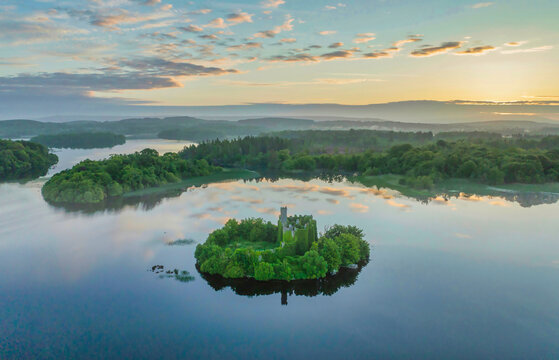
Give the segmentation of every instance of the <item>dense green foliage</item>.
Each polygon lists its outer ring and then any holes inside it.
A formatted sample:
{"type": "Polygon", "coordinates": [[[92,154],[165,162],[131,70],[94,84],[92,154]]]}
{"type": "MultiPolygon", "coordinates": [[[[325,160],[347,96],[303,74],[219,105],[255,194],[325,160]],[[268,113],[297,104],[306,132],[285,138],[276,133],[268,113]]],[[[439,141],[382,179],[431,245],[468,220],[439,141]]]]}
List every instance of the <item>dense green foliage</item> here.
{"type": "MultiPolygon", "coordinates": [[[[195,255],[201,272],[212,274],[217,274],[227,278],[242,278],[249,277],[260,281],[275,280],[293,280],[322,278],[329,272],[336,272],[340,267],[358,263],[369,258],[369,244],[364,240],[362,231],[354,227],[337,225],[331,228],[322,236],[307,242],[305,238],[278,241],[278,227],[270,222],[265,222],[261,219],[246,219],[239,222],[231,218],[224,227],[211,233],[205,243],[197,245],[195,255]],[[272,244],[267,249],[263,249],[262,242],[272,244]]],[[[289,222],[306,221],[309,225],[314,221],[310,215],[305,217],[290,217],[289,222]]]]}
{"type": "Polygon", "coordinates": [[[112,147],[116,145],[124,144],[126,141],[124,135],[120,135],[108,132],[86,132],[84,133],[71,133],[51,135],[40,135],[32,138],[31,141],[42,144],[49,147],[58,148],[69,148],[82,149],[101,148],[112,147]]]}
{"type": "Polygon", "coordinates": [[[490,184],[518,183],[539,183],[559,180],[559,148],[554,144],[559,144],[559,137],[549,136],[538,140],[510,139],[494,140],[488,139],[476,142],[461,140],[452,142],[443,140],[421,146],[406,144],[395,145],[385,152],[368,151],[354,152],[330,152],[326,150],[310,152],[292,140],[276,137],[249,137],[233,140],[217,140],[185,148],[180,154],[184,159],[206,159],[209,163],[223,166],[290,171],[309,171],[318,170],[341,174],[358,174],[371,175],[396,174],[405,176],[402,182],[413,187],[428,188],[438,181],[450,178],[464,178],[490,184]]]}
{"type": "Polygon", "coordinates": [[[58,158],[55,154],[51,154],[45,146],[31,142],[25,141],[20,141],[0,140],[0,181],[5,180],[11,180],[27,178],[32,178],[45,175],[50,167],[58,162],[58,158]]]}
{"type": "Polygon", "coordinates": [[[72,168],[61,172],[55,175],[43,186],[42,193],[46,200],[57,203],[98,203],[110,197],[119,196],[128,192],[180,181],[188,178],[208,175],[221,169],[210,165],[204,160],[181,160],[176,153],[167,153],[161,156],[154,149],[145,149],[140,152],[128,155],[114,155],[107,159],[99,161],[86,160],[79,163],[72,168]]]}

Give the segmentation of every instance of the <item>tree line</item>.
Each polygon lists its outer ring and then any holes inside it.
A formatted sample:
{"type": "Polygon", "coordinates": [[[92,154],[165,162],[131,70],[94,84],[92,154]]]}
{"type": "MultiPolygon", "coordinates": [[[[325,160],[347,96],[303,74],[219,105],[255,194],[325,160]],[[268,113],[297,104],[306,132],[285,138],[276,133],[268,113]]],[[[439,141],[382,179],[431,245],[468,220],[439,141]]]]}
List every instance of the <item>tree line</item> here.
{"type": "Polygon", "coordinates": [[[438,181],[450,178],[463,178],[489,184],[517,183],[537,183],[559,181],[559,147],[553,144],[559,144],[558,137],[546,137],[526,143],[520,139],[514,140],[510,146],[504,140],[494,144],[489,141],[474,142],[465,140],[451,141],[440,140],[436,142],[418,146],[407,144],[395,145],[385,151],[375,151],[371,150],[359,151],[332,152],[326,149],[310,151],[295,140],[266,136],[264,137],[248,137],[231,140],[216,140],[184,148],[179,155],[186,159],[203,159],[214,165],[267,170],[296,171],[326,171],[336,174],[353,174],[372,175],[395,174],[403,176],[402,183],[419,188],[428,188],[438,181]],[[525,147],[515,146],[522,142],[525,147]]]}
{"type": "Polygon", "coordinates": [[[105,148],[123,144],[126,142],[125,136],[108,132],[84,132],[80,133],[66,133],[62,134],[40,135],[31,138],[31,141],[42,144],[49,147],[56,148],[92,149],[93,148],[105,148]]]}
{"type": "Polygon", "coordinates": [[[7,180],[12,180],[28,178],[33,178],[45,175],[50,167],[58,162],[58,158],[55,154],[49,153],[49,150],[45,146],[31,142],[25,141],[0,140],[0,181],[7,180]]]}
{"type": "Polygon", "coordinates": [[[167,153],[160,156],[156,150],[150,149],[146,149],[127,155],[113,155],[107,159],[98,161],[86,160],[79,163],[69,169],[56,174],[42,187],[42,194],[46,200],[56,203],[98,203],[108,198],[122,195],[128,192],[177,182],[192,177],[209,175],[214,172],[221,171],[221,168],[210,165],[206,160],[183,160],[175,153],[167,153]]]}

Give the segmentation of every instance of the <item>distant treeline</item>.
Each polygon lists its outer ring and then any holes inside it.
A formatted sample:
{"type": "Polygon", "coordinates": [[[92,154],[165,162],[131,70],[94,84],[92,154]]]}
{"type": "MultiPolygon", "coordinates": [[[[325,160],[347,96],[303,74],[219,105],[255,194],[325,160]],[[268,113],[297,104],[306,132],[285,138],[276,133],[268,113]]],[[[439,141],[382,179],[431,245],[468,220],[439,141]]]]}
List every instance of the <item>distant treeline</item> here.
{"type": "MultiPolygon", "coordinates": [[[[392,133],[412,134],[418,132],[417,141],[430,141],[422,139],[422,135],[430,132],[440,134],[445,131],[449,137],[453,131],[458,138],[477,137],[492,133],[509,135],[514,134],[531,137],[526,134],[559,134],[559,125],[531,122],[506,121],[454,124],[442,124],[408,123],[376,119],[319,121],[303,119],[270,117],[235,121],[215,120],[207,120],[185,116],[160,118],[133,118],[114,121],[91,121],[45,122],[29,120],[10,120],[0,121],[0,138],[26,138],[35,136],[68,133],[99,132],[109,132],[140,138],[157,138],[198,141],[229,138],[240,136],[256,135],[291,130],[305,130],[320,131],[335,130],[346,131],[354,128],[362,137],[367,134],[376,136],[379,147],[400,143],[406,135],[394,135],[393,140],[386,143],[378,138],[388,136],[392,133]]],[[[335,133],[315,132],[304,133],[278,134],[283,137],[298,137],[308,135],[331,135],[335,133]]],[[[415,144],[414,135],[410,135],[410,142],[415,144]]]]}
{"type": "Polygon", "coordinates": [[[294,131],[290,130],[272,133],[268,135],[294,140],[290,145],[292,150],[305,150],[311,153],[332,152],[342,152],[360,150],[372,150],[379,151],[388,149],[392,146],[406,143],[414,145],[420,145],[434,143],[440,140],[450,141],[465,140],[469,142],[497,147],[512,147],[550,149],[559,147],[559,136],[525,135],[503,136],[497,133],[481,131],[455,131],[434,133],[430,131],[424,132],[413,132],[391,131],[360,129],[352,129],[348,130],[310,130],[294,131]]]}
{"type": "Polygon", "coordinates": [[[203,159],[214,165],[229,167],[291,171],[299,170],[306,171],[320,170],[335,173],[343,173],[371,175],[396,174],[404,176],[403,183],[420,188],[428,188],[438,181],[449,178],[464,178],[490,184],[515,183],[539,183],[551,181],[559,181],[559,147],[552,147],[558,143],[559,137],[547,137],[525,143],[521,140],[508,142],[502,141],[483,141],[478,143],[466,140],[452,141],[439,140],[435,143],[417,146],[406,144],[395,145],[386,151],[376,151],[332,152],[327,149],[320,150],[307,138],[304,142],[277,137],[246,137],[241,139],[231,140],[218,140],[187,147],[180,152],[180,156],[186,159],[203,159]],[[528,148],[516,146],[521,144],[528,148]]]}
{"type": "Polygon", "coordinates": [[[128,155],[114,155],[107,159],[99,161],[86,160],[79,163],[72,168],[56,174],[43,186],[42,193],[45,199],[54,203],[98,203],[110,197],[119,196],[127,192],[153,187],[169,183],[178,182],[182,179],[199,176],[204,176],[222,170],[208,164],[205,160],[183,160],[175,153],[167,153],[161,156],[154,149],[145,149],[140,152],[128,155]]]}
{"type": "Polygon", "coordinates": [[[11,180],[29,178],[33,178],[45,175],[50,167],[58,162],[58,157],[50,153],[46,147],[42,145],[26,141],[20,141],[0,140],[0,181],[7,180],[11,180]]]}
{"type": "Polygon", "coordinates": [[[56,148],[69,148],[80,149],[103,148],[112,147],[118,145],[124,144],[126,140],[124,135],[120,135],[108,132],[85,132],[83,133],[72,133],[49,135],[41,135],[33,137],[30,141],[42,144],[49,147],[56,148]]]}
{"type": "Polygon", "coordinates": [[[263,132],[264,130],[257,127],[247,125],[243,127],[235,122],[230,122],[226,121],[215,124],[211,121],[206,121],[203,125],[187,127],[179,127],[162,131],[157,134],[158,138],[173,140],[185,140],[197,142],[213,139],[224,139],[250,135],[257,135],[263,132]]]}

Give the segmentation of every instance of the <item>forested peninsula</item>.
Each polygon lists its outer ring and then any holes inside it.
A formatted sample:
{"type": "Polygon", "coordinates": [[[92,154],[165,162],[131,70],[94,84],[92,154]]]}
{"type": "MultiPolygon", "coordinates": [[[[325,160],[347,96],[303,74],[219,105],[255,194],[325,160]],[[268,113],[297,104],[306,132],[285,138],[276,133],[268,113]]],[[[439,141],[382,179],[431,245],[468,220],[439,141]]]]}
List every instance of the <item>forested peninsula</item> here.
{"type": "Polygon", "coordinates": [[[127,155],[113,155],[107,159],[98,161],[86,160],[79,163],[70,169],[55,174],[42,188],[43,197],[48,201],[54,203],[98,203],[110,198],[120,196],[129,192],[168,184],[195,177],[205,176],[222,171],[220,167],[209,165],[206,160],[183,160],[175,153],[167,153],[160,156],[157,151],[152,149],[145,149],[141,151],[127,155]]]}
{"type": "Polygon", "coordinates": [[[85,132],[81,133],[67,133],[61,134],[41,135],[31,138],[31,141],[53,148],[89,149],[96,148],[109,148],[118,145],[124,144],[126,140],[124,135],[120,135],[108,132],[85,132]]]}
{"type": "Polygon", "coordinates": [[[45,175],[50,167],[58,162],[58,157],[54,154],[50,153],[45,146],[31,142],[25,141],[0,140],[0,181],[26,179],[34,178],[45,175]]]}
{"type": "MultiPolygon", "coordinates": [[[[494,138],[487,139],[448,141],[442,139],[430,144],[417,146],[410,144],[395,145],[384,151],[362,150],[351,151],[322,146],[317,148],[314,143],[310,142],[311,136],[304,139],[289,139],[271,136],[241,138],[233,140],[216,140],[187,147],[179,153],[183,159],[207,160],[212,165],[230,167],[240,167],[258,170],[270,170],[290,172],[303,172],[322,171],[345,175],[374,175],[395,174],[403,176],[399,183],[418,188],[430,188],[438,182],[452,178],[461,178],[494,185],[509,183],[539,183],[559,181],[559,137],[552,136],[529,140],[494,138]]],[[[360,141],[358,132],[354,132],[356,142],[360,141]]],[[[320,141],[324,144],[325,138],[320,141]]]]}
{"type": "Polygon", "coordinates": [[[326,230],[324,234],[318,235],[316,222],[311,215],[287,217],[287,208],[282,208],[280,217],[276,225],[259,218],[252,218],[239,221],[231,218],[223,228],[216,230],[209,235],[205,243],[196,246],[195,257],[200,271],[207,274],[220,275],[225,278],[253,278],[260,281],[279,280],[286,281],[323,278],[330,273],[336,273],[341,267],[354,265],[367,261],[370,254],[369,243],[363,239],[363,230],[353,226],[334,225],[326,230]]]}

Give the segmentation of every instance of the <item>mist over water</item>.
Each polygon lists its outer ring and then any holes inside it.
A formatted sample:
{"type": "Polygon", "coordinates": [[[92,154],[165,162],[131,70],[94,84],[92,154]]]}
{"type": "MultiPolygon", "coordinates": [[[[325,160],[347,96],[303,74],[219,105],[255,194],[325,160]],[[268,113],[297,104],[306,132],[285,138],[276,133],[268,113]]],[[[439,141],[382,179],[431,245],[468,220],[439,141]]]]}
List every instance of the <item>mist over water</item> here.
{"type": "MultiPolygon", "coordinates": [[[[51,206],[39,194],[45,177],[24,184],[8,183],[0,185],[0,358],[230,358],[261,358],[269,356],[299,358],[559,358],[559,244],[556,234],[559,203],[538,202],[527,208],[509,197],[460,196],[434,199],[427,203],[405,197],[394,191],[371,189],[344,181],[304,180],[290,179],[224,182],[196,188],[171,196],[126,203],[116,207],[87,212],[51,206]],[[184,238],[203,243],[209,233],[230,218],[262,217],[275,223],[281,205],[287,205],[291,214],[313,214],[320,230],[335,223],[352,224],[362,228],[372,246],[371,261],[360,269],[323,287],[311,284],[294,288],[256,289],[254,284],[227,284],[203,277],[195,268],[195,243],[172,247],[168,244],[184,238]],[[152,272],[154,265],[186,272],[195,279],[184,281],[152,272]]],[[[90,150],[58,150],[60,162],[50,175],[87,158],[99,159],[114,153],[133,152],[150,146],[161,152],[180,150],[186,143],[160,140],[133,140],[112,149],[90,150]]]]}

